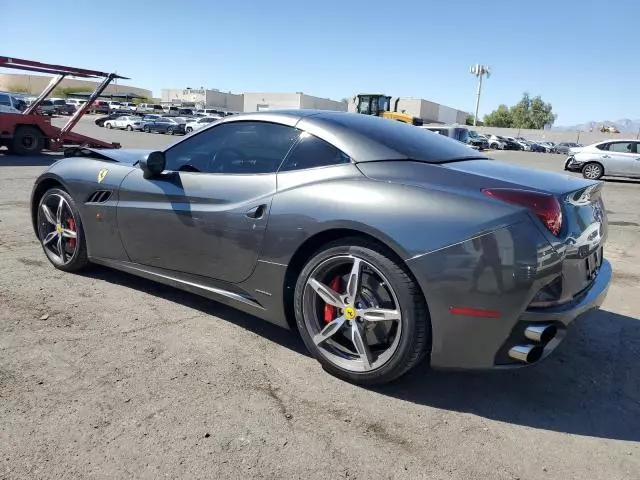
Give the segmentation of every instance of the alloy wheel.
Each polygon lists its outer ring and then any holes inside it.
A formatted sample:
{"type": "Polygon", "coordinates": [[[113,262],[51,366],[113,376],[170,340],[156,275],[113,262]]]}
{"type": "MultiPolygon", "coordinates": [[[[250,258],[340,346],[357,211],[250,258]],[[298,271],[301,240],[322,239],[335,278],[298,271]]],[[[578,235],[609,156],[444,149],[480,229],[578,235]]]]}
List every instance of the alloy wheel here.
{"type": "Polygon", "coordinates": [[[304,322],[313,342],[324,357],[337,367],[354,372],[368,372],[379,368],[389,361],[397,350],[402,329],[402,318],[398,298],[390,283],[379,269],[366,260],[353,255],[338,255],[323,261],[311,273],[306,283],[302,300],[304,322]]]}
{"type": "Polygon", "coordinates": [[[72,211],[66,199],[62,196],[58,194],[51,194],[42,200],[38,214],[38,227],[40,240],[44,248],[63,265],[69,264],[72,260],[78,247],[77,236],[77,224],[72,211]]]}
{"type": "Polygon", "coordinates": [[[601,175],[601,168],[599,165],[595,164],[589,164],[584,167],[583,174],[585,178],[590,179],[598,179],[601,175]]]}

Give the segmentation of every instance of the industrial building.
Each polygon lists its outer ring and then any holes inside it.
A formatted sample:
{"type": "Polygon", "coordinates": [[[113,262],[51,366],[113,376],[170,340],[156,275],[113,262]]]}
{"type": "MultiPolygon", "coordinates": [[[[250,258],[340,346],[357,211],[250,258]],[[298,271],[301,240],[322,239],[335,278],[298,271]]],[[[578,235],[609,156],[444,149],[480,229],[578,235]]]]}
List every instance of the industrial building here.
{"type": "MultiPolygon", "coordinates": [[[[414,117],[420,118],[426,123],[457,124],[465,124],[468,112],[462,111],[433,102],[419,98],[399,97],[391,97],[391,109],[395,109],[399,112],[405,113],[414,117]]],[[[356,112],[356,97],[349,100],[348,111],[352,112],[356,112]]]]}
{"type": "Polygon", "coordinates": [[[312,109],[342,111],[347,111],[347,103],[339,101],[307,95],[301,92],[294,93],[244,93],[244,112],[261,111],[279,109],[312,109]]]}
{"type": "Polygon", "coordinates": [[[218,108],[224,110],[238,112],[248,112],[278,109],[315,109],[347,111],[347,103],[308,95],[301,92],[291,93],[251,93],[237,94],[229,92],[224,92],[214,89],[201,89],[186,88],[184,89],[162,89],[161,101],[166,104],[172,103],[174,104],[191,105],[202,108],[218,108]]]}
{"type": "MultiPolygon", "coordinates": [[[[48,75],[14,74],[0,74],[0,91],[14,91],[19,90],[27,94],[39,95],[44,90],[53,77],[48,75]]],[[[122,93],[132,93],[148,99],[153,97],[151,90],[120,84],[114,81],[104,90],[104,95],[122,93]]],[[[61,83],[58,88],[81,88],[87,91],[92,91],[98,86],[99,82],[69,78],[65,78],[61,83]]]]}
{"type": "Polygon", "coordinates": [[[191,88],[186,88],[182,89],[161,89],[161,102],[165,104],[171,104],[190,105],[199,108],[217,108],[228,111],[237,112],[242,112],[244,107],[244,99],[242,94],[236,94],[229,92],[222,92],[216,89],[207,89],[201,88],[197,89],[191,88]]]}

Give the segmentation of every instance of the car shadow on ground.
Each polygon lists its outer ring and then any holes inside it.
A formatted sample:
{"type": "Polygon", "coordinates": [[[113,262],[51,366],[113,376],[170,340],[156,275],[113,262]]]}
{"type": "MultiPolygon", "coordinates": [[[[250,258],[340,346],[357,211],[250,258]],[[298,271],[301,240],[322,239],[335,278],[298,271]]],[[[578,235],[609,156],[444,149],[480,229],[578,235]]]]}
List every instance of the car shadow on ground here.
{"type": "Polygon", "coordinates": [[[482,372],[424,372],[425,366],[420,366],[398,381],[375,389],[376,392],[419,404],[447,410],[469,413],[498,421],[571,434],[630,441],[640,441],[640,375],[638,371],[640,364],[640,320],[604,310],[590,312],[577,320],[556,352],[538,365],[523,369],[482,372]]]}
{"type": "Polygon", "coordinates": [[[301,338],[297,333],[272,324],[257,317],[250,315],[218,302],[172,287],[168,286],[127,273],[105,267],[94,265],[88,270],[83,272],[82,276],[101,280],[128,288],[132,288],[199,311],[204,314],[213,316],[241,327],[300,354],[310,356],[301,338]]]}
{"type": "Polygon", "coordinates": [[[604,178],[600,179],[606,183],[612,183],[631,184],[636,184],[640,183],[639,179],[628,178],[606,177],[602,177],[604,178]]]}
{"type": "MultiPolygon", "coordinates": [[[[573,324],[565,340],[551,356],[539,365],[523,369],[479,372],[430,371],[425,361],[399,380],[387,385],[369,389],[374,392],[418,404],[450,411],[464,412],[507,423],[573,434],[614,439],[640,441],[640,376],[637,372],[640,364],[640,320],[601,309],[585,315],[573,324]]],[[[83,275],[148,293],[216,317],[246,329],[297,353],[310,356],[297,332],[292,332],[214,301],[126,273],[104,267],[95,266],[83,275]]]]}
{"type": "Polygon", "coordinates": [[[32,156],[20,156],[8,154],[7,150],[0,150],[0,167],[17,167],[48,166],[62,158],[62,153],[44,153],[40,155],[32,156]]]}

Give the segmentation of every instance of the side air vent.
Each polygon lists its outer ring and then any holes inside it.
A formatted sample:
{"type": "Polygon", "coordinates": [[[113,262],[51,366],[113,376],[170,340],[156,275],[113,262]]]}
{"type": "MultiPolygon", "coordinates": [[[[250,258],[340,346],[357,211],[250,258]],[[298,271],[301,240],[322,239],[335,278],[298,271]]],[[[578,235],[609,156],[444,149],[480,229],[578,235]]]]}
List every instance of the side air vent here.
{"type": "Polygon", "coordinates": [[[86,201],[86,203],[103,203],[107,201],[108,201],[111,196],[112,192],[108,190],[98,190],[89,195],[89,196],[86,201]]]}

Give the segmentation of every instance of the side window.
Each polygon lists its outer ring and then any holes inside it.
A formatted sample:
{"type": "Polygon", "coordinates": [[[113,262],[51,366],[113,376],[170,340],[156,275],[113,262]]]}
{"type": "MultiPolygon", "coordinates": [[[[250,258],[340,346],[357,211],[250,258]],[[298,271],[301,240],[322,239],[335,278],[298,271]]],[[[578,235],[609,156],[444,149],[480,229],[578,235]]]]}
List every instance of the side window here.
{"type": "Polygon", "coordinates": [[[286,171],[306,169],[341,164],[350,163],[350,158],[334,146],[319,138],[305,132],[301,134],[301,141],[296,145],[283,165],[280,169],[281,172],[286,171]]]}
{"type": "Polygon", "coordinates": [[[609,147],[609,151],[611,151],[619,153],[632,153],[634,146],[633,142],[613,142],[615,143],[611,143],[609,147]]]}
{"type": "Polygon", "coordinates": [[[266,122],[246,121],[238,121],[221,124],[202,131],[169,148],[165,153],[168,170],[224,174],[255,174],[276,172],[282,161],[301,132],[289,126],[266,122]]]}
{"type": "Polygon", "coordinates": [[[11,103],[8,95],[4,94],[0,94],[0,104],[3,105],[11,106],[11,103]]]}
{"type": "Polygon", "coordinates": [[[596,148],[600,150],[606,151],[609,150],[609,145],[611,144],[605,143],[604,144],[596,145],[596,148]]]}

